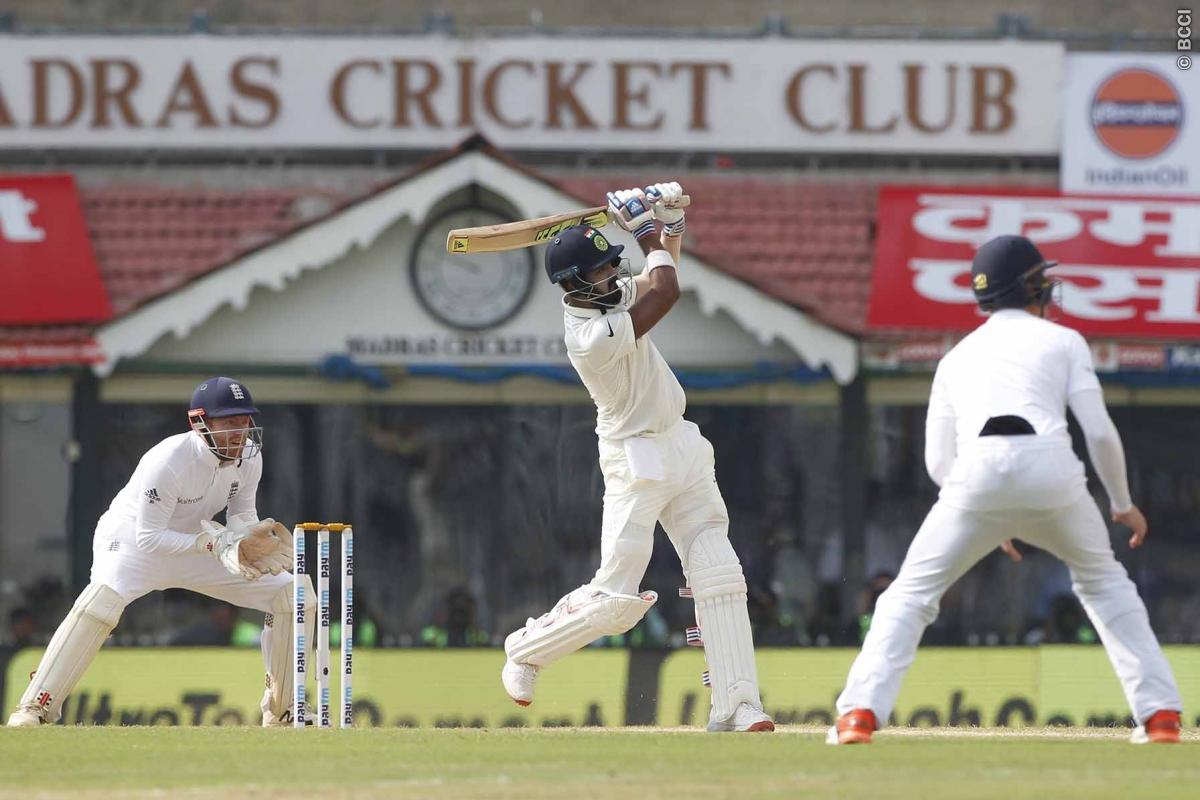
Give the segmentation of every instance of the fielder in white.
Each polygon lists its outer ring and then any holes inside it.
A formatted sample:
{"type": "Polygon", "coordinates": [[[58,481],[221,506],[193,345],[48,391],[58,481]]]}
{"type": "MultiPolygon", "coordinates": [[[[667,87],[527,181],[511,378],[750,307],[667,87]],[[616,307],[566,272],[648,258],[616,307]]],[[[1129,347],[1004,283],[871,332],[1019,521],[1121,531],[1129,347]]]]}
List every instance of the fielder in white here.
{"type": "MultiPolygon", "coordinates": [[[[53,636],[17,708],[7,721],[10,727],[34,726],[59,720],[63,702],[86,671],[129,603],[154,590],[184,588],[267,614],[261,643],[268,684],[262,701],[263,725],[290,725],[292,713],[291,575],[292,533],[273,519],[258,519],[256,495],[262,471],[262,430],[252,419],[258,412],[245,385],[222,376],[204,381],[195,391],[188,415],[191,430],[164,439],[142,457],[132,477],[99,520],[94,535],[91,580],[53,636]],[[211,520],[227,508],[227,528],[211,520]]],[[[316,616],[309,610],[307,640],[311,641],[316,616]]],[[[305,598],[314,596],[310,584],[305,598]]]]}
{"type": "Polygon", "coordinates": [[[870,742],[872,732],[889,719],[905,672],[911,664],[924,629],[935,619],[943,593],[965,572],[998,545],[1017,561],[1021,557],[1011,541],[1014,536],[1048,551],[1069,566],[1075,591],[1104,645],[1138,726],[1131,739],[1136,742],[1178,742],[1182,704],[1172,672],[1152,631],[1143,602],[1112,550],[1107,527],[1086,488],[1084,465],[1073,453],[1065,415],[1069,406],[1084,432],[1090,457],[1108,495],[1112,519],[1132,529],[1131,547],[1141,546],[1147,533],[1147,521],[1130,499],[1122,441],[1107,412],[1088,346],[1081,334],[1042,318],[1053,286],[1043,272],[1051,266],[1027,238],[1004,235],[980,247],[971,269],[976,300],[990,318],[942,358],[934,377],[926,424],[926,463],[930,476],[941,488],[939,498],[913,540],[896,579],[878,601],[870,629],[837,703],[840,719],[827,738],[833,744],[870,742]]]}
{"type": "Polygon", "coordinates": [[[544,260],[549,279],[562,287],[568,357],[596,404],[600,464],[605,483],[600,567],[590,582],[564,596],[551,611],[508,636],[502,682],[509,695],[521,706],[531,703],[539,670],[602,636],[620,634],[635,626],[657,600],[656,592],[638,590],[651,556],[656,522],[661,522],[678,554],[694,599],[713,690],[709,731],[771,731],[775,725],[762,710],[747,605],[747,589],[740,563],[729,540],[727,511],[715,479],[713,449],[694,424],[683,419],[685,400],[683,389],[647,334],[669,311],[680,294],[676,275],[685,215],[676,205],[683,192],[677,182],[609,193],[610,215],[635,236],[646,258],[645,271],[633,279],[619,245],[613,245],[596,229],[580,225],[564,231],[548,244],[544,260]],[[660,238],[654,220],[665,224],[660,238]]]}

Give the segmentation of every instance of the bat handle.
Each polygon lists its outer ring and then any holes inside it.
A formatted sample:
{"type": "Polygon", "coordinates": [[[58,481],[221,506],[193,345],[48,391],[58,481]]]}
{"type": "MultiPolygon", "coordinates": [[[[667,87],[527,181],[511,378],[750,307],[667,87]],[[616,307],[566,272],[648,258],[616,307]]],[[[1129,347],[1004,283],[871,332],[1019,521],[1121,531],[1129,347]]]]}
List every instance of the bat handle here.
{"type": "MultiPolygon", "coordinates": [[[[657,202],[661,195],[657,190],[652,187],[646,187],[644,191],[648,198],[653,202],[657,202]]],[[[680,197],[677,207],[688,207],[690,204],[690,196],[685,194],[680,197]]]]}

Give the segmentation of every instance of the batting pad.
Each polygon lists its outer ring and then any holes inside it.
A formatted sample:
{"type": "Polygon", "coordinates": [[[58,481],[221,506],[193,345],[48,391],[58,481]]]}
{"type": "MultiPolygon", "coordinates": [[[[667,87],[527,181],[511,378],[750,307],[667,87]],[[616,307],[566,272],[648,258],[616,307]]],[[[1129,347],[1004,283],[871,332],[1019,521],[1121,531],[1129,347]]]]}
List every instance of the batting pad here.
{"type": "Polygon", "coordinates": [[[657,600],[657,593],[649,591],[636,595],[611,594],[588,586],[583,586],[564,596],[551,611],[537,619],[529,618],[525,627],[508,636],[505,643],[507,657],[514,662],[543,667],[583,647],[602,636],[624,633],[640,621],[657,600]]]}
{"type": "Polygon", "coordinates": [[[37,707],[46,722],[52,723],[60,719],[62,703],[95,658],[100,648],[118,622],[126,604],[122,597],[106,585],[89,582],[50,641],[31,681],[20,701],[20,705],[37,707]]]}
{"type": "MultiPolygon", "coordinates": [[[[261,706],[265,722],[280,721],[291,707],[293,700],[293,614],[292,585],[289,581],[273,598],[270,612],[266,617],[261,640],[261,646],[266,672],[266,689],[261,706]]],[[[305,642],[314,642],[316,621],[315,596],[310,577],[303,574],[305,605],[305,642]]]]}
{"type": "Polygon", "coordinates": [[[759,693],[751,627],[747,609],[747,588],[740,563],[725,532],[707,529],[696,537],[688,553],[688,579],[693,595],[712,687],[712,721],[727,721],[742,702],[761,710],[762,706],[759,693]]]}

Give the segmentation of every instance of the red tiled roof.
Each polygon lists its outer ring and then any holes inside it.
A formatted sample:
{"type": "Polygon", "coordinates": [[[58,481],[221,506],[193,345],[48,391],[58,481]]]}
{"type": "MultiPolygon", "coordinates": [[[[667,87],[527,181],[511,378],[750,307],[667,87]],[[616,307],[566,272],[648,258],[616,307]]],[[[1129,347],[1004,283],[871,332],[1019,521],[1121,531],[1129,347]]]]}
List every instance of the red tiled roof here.
{"type": "MultiPolygon", "coordinates": [[[[304,188],[276,190],[220,191],[152,187],[80,188],[82,210],[115,317],[128,312],[145,301],[171,291],[246,252],[270,242],[306,222],[296,201],[316,197],[326,208],[340,204],[346,198],[328,191],[304,188]]],[[[95,363],[100,356],[89,325],[53,325],[21,327],[0,327],[0,368],[95,363]]]]}
{"type": "MultiPolygon", "coordinates": [[[[739,176],[679,177],[695,205],[688,210],[686,248],[725,272],[752,285],[767,294],[800,308],[826,324],[856,334],[864,334],[872,270],[874,220],[878,186],[865,183],[800,182],[793,179],[750,178],[739,176]]],[[[572,177],[555,181],[566,191],[594,204],[602,204],[605,192],[615,186],[638,185],[638,176],[572,177]]]]}
{"type": "MultiPolygon", "coordinates": [[[[733,276],[778,299],[801,308],[826,324],[854,333],[865,332],[866,304],[869,296],[876,187],[868,184],[801,183],[791,180],[729,176],[702,176],[680,179],[697,203],[688,213],[688,249],[733,276]]],[[[299,200],[316,197],[330,211],[349,199],[324,189],[298,188],[240,191],[122,187],[80,189],[83,211],[115,317],[120,316],[312,221],[299,207],[299,200]]],[[[95,345],[88,326],[0,327],[0,367],[29,366],[28,349],[50,344],[65,354],[73,346],[87,357],[64,357],[60,363],[90,363],[95,345]]],[[[599,204],[611,186],[638,185],[638,177],[563,177],[554,183],[589,204],[599,204]]]]}
{"type": "MultiPolygon", "coordinates": [[[[81,189],[84,215],[115,315],[122,315],[146,300],[172,290],[247,251],[267,243],[305,222],[294,213],[296,201],[318,192],[306,189],[223,191],[151,188],[81,189]]],[[[344,199],[319,192],[335,204],[344,199]]]]}

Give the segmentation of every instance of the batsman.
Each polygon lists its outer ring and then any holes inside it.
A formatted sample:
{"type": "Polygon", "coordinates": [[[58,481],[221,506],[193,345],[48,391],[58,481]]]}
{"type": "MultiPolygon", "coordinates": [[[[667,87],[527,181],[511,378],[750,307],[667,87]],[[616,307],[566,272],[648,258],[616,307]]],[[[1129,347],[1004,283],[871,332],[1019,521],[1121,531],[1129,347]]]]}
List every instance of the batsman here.
{"type": "Polygon", "coordinates": [[[609,217],[634,236],[645,257],[645,268],[635,279],[621,246],[609,242],[600,230],[582,225],[569,228],[548,242],[544,263],[549,280],[561,287],[568,358],[596,404],[599,461],[604,480],[600,567],[589,582],[565,595],[549,612],[506,637],[502,682],[509,696],[520,705],[530,705],[540,669],[603,636],[623,633],[637,624],[658,599],[655,592],[638,590],[651,556],[656,522],[661,522],[678,555],[694,600],[713,691],[708,731],[772,731],[775,725],[762,709],[747,604],[747,589],[741,565],[728,537],[728,516],[714,473],[714,450],[695,424],[684,419],[685,392],[648,335],[676,303],[680,292],[676,273],[685,225],[681,186],[674,182],[608,193],[609,217]]]}
{"type": "MultiPolygon", "coordinates": [[[[292,576],[286,572],[292,560],[292,532],[272,519],[258,519],[256,496],[262,472],[262,428],[254,423],[258,410],[246,385],[226,377],[213,377],[200,384],[193,394],[188,417],[190,430],[164,439],[144,454],[132,476],[96,524],[90,581],[54,634],[8,726],[30,727],[59,720],[64,700],[79,681],[118,622],[127,604],[152,591],[181,587],[267,614],[261,642],[268,684],[262,700],[263,726],[290,725],[292,717],[292,576]],[[223,509],[227,512],[225,526],[212,521],[223,509]]],[[[309,608],[305,640],[311,642],[315,617],[309,608]]],[[[304,595],[312,602],[311,583],[304,595]]]]}
{"type": "Polygon", "coordinates": [[[1021,236],[1000,236],[979,248],[971,268],[975,298],[988,319],[954,347],[940,362],[935,373],[927,412],[925,461],[931,478],[940,486],[939,497],[912,542],[896,579],[878,600],[871,626],[836,705],[841,717],[826,739],[831,744],[866,743],[891,714],[905,673],[912,662],[924,630],[935,619],[943,593],[972,566],[999,545],[1015,560],[1022,558],[1011,540],[1015,536],[1060,558],[1070,570],[1073,588],[1103,643],[1137,723],[1133,742],[1179,742],[1182,704],[1174,678],[1150,625],[1146,608],[1110,545],[1108,529],[1086,486],[1084,466],[1073,451],[1065,414],[1069,408],[1080,423],[1094,467],[1108,495],[1111,519],[1131,529],[1130,547],[1141,547],[1149,527],[1130,497],[1122,441],[1108,414],[1086,341],[1079,333],[1044,318],[1053,285],[1044,272],[1055,264],[1045,260],[1032,242],[1021,236]]]}

